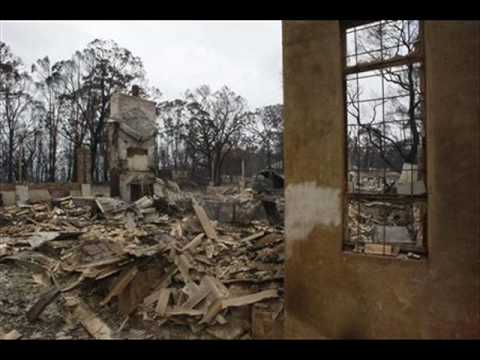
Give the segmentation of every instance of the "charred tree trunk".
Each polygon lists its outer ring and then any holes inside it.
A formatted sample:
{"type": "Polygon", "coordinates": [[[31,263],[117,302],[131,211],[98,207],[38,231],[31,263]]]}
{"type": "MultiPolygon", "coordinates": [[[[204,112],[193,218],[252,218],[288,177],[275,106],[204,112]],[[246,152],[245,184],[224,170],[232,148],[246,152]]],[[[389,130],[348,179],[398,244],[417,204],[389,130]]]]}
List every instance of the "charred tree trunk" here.
{"type": "Polygon", "coordinates": [[[272,162],[272,154],[271,147],[269,142],[268,140],[266,145],[267,159],[267,167],[270,168],[271,168],[272,162]]]}
{"type": "Polygon", "coordinates": [[[5,100],[5,113],[8,125],[8,143],[7,166],[7,180],[10,184],[14,182],[14,144],[15,136],[13,120],[10,118],[9,99],[9,94],[7,89],[5,100]]]}
{"type": "Polygon", "coordinates": [[[12,127],[11,126],[9,130],[8,143],[8,151],[7,164],[8,182],[12,184],[15,180],[14,173],[14,131],[12,127]]]}
{"type": "Polygon", "coordinates": [[[91,167],[90,171],[91,173],[91,177],[94,183],[98,183],[98,179],[97,152],[98,147],[96,139],[92,139],[90,147],[91,159],[91,167]]]}
{"type": "Polygon", "coordinates": [[[109,155],[108,141],[106,141],[106,133],[102,138],[103,159],[103,179],[106,183],[109,179],[109,164],[108,153],[109,155]]]}
{"type": "Polygon", "coordinates": [[[78,145],[74,143],[73,145],[72,154],[70,165],[70,175],[71,173],[70,179],[72,182],[76,182],[77,178],[77,164],[78,160],[77,159],[79,146],[78,145]]]}
{"type": "Polygon", "coordinates": [[[221,170],[222,167],[221,150],[217,149],[214,156],[215,161],[214,162],[214,185],[219,187],[222,183],[221,170]]]}
{"type": "Polygon", "coordinates": [[[56,176],[56,161],[57,145],[57,141],[56,128],[52,126],[50,128],[50,133],[49,154],[49,181],[54,182],[55,182],[56,176]]]}

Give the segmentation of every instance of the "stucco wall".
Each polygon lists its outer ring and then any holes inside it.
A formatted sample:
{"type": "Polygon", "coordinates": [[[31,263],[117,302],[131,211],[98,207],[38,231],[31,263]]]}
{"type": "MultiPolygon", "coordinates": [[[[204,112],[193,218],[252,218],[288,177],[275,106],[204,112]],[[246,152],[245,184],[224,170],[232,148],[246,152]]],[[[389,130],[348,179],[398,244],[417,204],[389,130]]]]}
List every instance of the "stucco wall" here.
{"type": "Polygon", "coordinates": [[[480,338],[480,277],[479,186],[480,182],[479,141],[480,22],[425,21],[425,50],[427,133],[427,165],[429,185],[428,237],[429,257],[423,261],[404,261],[386,258],[342,253],[342,209],[345,178],[345,149],[341,37],[339,21],[288,21],[283,23],[286,208],[286,337],[317,338],[480,338]]]}

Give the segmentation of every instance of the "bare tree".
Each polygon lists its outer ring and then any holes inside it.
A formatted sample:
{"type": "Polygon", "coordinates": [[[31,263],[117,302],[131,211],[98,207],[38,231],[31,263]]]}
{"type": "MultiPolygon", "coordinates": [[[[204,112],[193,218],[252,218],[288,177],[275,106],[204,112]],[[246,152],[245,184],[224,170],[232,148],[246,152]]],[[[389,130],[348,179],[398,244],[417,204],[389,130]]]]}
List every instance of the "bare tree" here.
{"type": "MultiPolygon", "coordinates": [[[[96,39],[87,45],[85,49],[76,52],[71,59],[57,62],[52,68],[53,72],[52,77],[61,89],[60,99],[65,101],[69,105],[62,108],[64,121],[60,124],[60,133],[72,146],[68,152],[71,159],[71,177],[75,177],[76,165],[76,153],[81,145],[89,143],[92,161],[92,178],[97,182],[108,179],[105,133],[105,123],[110,110],[110,99],[115,91],[127,91],[134,82],[141,82],[144,78],[143,65],[140,58],[135,56],[127,49],[121,47],[113,41],[106,41],[96,39]]],[[[157,93],[152,90],[148,94],[153,96],[157,93]]]]}
{"type": "MultiPolygon", "coordinates": [[[[87,63],[87,73],[84,79],[84,85],[93,97],[92,103],[93,107],[91,116],[89,116],[87,125],[90,139],[90,146],[92,162],[92,177],[98,181],[101,179],[106,180],[107,176],[107,167],[105,163],[103,167],[103,176],[100,176],[100,167],[98,166],[99,159],[98,155],[102,148],[105,142],[104,133],[105,122],[110,110],[110,101],[111,95],[116,91],[129,89],[135,81],[144,77],[143,65],[140,58],[133,55],[128,49],[120,47],[117,43],[111,40],[105,41],[96,39],[87,45],[83,53],[87,63]]],[[[108,158],[103,153],[103,159],[108,158]]]]}
{"type": "Polygon", "coordinates": [[[171,157],[173,168],[177,171],[180,167],[184,168],[188,162],[185,140],[184,142],[186,125],[189,113],[186,100],[176,99],[171,101],[165,101],[158,104],[157,109],[161,125],[160,137],[164,144],[164,154],[167,167],[170,156],[171,157]]]}
{"type": "Polygon", "coordinates": [[[213,176],[213,181],[216,186],[221,184],[222,165],[227,155],[234,149],[241,146],[245,140],[245,129],[253,122],[253,117],[247,108],[246,101],[240,96],[225,86],[213,93],[209,87],[204,85],[192,92],[187,92],[188,109],[190,113],[187,130],[184,138],[191,151],[198,155],[198,165],[208,169],[213,176]]]}
{"type": "Polygon", "coordinates": [[[21,60],[13,55],[10,51],[9,47],[4,43],[0,43],[0,119],[2,123],[0,127],[1,136],[6,140],[6,164],[7,182],[15,182],[15,152],[23,142],[19,142],[19,135],[23,134],[23,138],[27,134],[25,117],[32,102],[32,97],[30,94],[31,79],[27,72],[23,70],[21,60]]]}
{"type": "Polygon", "coordinates": [[[86,142],[88,131],[88,125],[95,113],[94,108],[94,92],[89,88],[84,85],[84,78],[87,73],[87,62],[83,53],[77,50],[71,59],[60,61],[54,64],[53,69],[54,71],[53,76],[59,86],[60,96],[66,106],[61,107],[63,121],[60,123],[59,133],[68,143],[68,150],[66,153],[70,159],[69,162],[70,173],[68,178],[72,179],[76,179],[76,163],[77,159],[76,155],[81,146],[86,142]]]}
{"type": "MultiPolygon", "coordinates": [[[[390,102],[391,111],[384,116],[406,119],[404,128],[410,132],[412,140],[408,147],[400,145],[393,132],[381,131],[378,126],[374,126],[372,121],[367,120],[367,125],[362,125],[362,129],[368,132],[370,139],[382,139],[384,143],[392,145],[405,162],[414,164],[418,162],[418,149],[421,142],[421,136],[418,123],[422,121],[423,116],[422,112],[423,98],[421,82],[421,68],[416,64],[409,62],[402,67],[385,67],[378,71],[387,85],[390,84],[391,97],[390,102]],[[402,102],[398,96],[404,94],[408,99],[408,103],[402,102]]],[[[358,41],[358,53],[365,53],[368,57],[368,61],[375,62],[400,58],[406,55],[419,55],[420,49],[420,27],[418,21],[406,20],[383,22],[368,28],[360,33],[358,41]]],[[[356,89],[357,94],[350,92],[349,96],[352,104],[351,108],[359,117],[359,108],[355,106],[355,102],[358,98],[361,89],[356,89]]],[[[371,142],[373,146],[380,150],[380,143],[371,142]]],[[[384,153],[383,158],[388,163],[384,153]]],[[[386,148],[382,148],[383,153],[386,148]]]]}
{"type": "Polygon", "coordinates": [[[43,116],[42,127],[47,135],[48,149],[48,180],[52,182],[56,180],[57,159],[59,136],[59,130],[61,119],[63,103],[63,99],[60,95],[61,87],[57,77],[53,76],[54,70],[48,56],[38,60],[32,67],[32,72],[36,81],[35,83],[38,97],[43,109],[43,116]]]}
{"type": "MultiPolygon", "coordinates": [[[[348,87],[347,92],[347,100],[348,104],[347,109],[349,116],[355,120],[355,124],[358,128],[358,133],[349,138],[349,141],[354,142],[353,146],[357,147],[362,139],[364,139],[363,144],[368,153],[371,149],[372,146],[376,151],[376,152],[389,167],[397,171],[401,171],[401,165],[399,166],[391,161],[386,150],[387,146],[391,146],[405,159],[407,155],[405,153],[400,139],[396,138],[394,134],[390,134],[384,131],[384,124],[378,121],[378,108],[383,105],[381,102],[374,105],[372,108],[371,116],[367,119],[360,116],[360,108],[358,104],[358,100],[361,93],[361,89],[355,91],[348,87]]],[[[367,152],[367,154],[367,159],[371,158],[367,152]]]]}
{"type": "Polygon", "coordinates": [[[255,120],[248,128],[248,129],[258,141],[259,144],[265,155],[266,159],[267,167],[272,167],[272,160],[275,153],[281,157],[283,152],[283,119],[282,115],[283,107],[280,103],[276,105],[271,105],[260,108],[255,111],[255,120]]]}

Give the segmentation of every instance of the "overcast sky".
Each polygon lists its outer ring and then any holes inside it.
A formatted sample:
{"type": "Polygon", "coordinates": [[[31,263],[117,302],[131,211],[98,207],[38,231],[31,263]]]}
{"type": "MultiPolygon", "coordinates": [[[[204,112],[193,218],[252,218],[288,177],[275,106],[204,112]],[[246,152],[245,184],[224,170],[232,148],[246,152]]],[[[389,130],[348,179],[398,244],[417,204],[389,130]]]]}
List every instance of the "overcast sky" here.
{"type": "Polygon", "coordinates": [[[75,50],[81,50],[91,41],[96,38],[115,40],[119,45],[127,48],[142,59],[150,84],[159,88],[163,94],[163,100],[181,96],[186,89],[191,89],[205,83],[215,89],[225,84],[247,99],[251,108],[283,102],[282,85],[281,21],[21,21],[0,21],[0,40],[7,43],[15,54],[28,66],[37,59],[48,55],[52,61],[69,58],[75,50]]]}

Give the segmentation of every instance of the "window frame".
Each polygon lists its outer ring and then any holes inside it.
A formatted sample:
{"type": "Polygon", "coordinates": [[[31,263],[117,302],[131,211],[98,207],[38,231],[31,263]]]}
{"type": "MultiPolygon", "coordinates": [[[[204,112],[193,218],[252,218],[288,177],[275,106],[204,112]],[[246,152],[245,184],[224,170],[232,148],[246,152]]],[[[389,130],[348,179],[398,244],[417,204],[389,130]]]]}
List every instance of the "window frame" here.
{"type": "MultiPolygon", "coordinates": [[[[419,19],[419,49],[412,53],[384,60],[363,63],[352,66],[347,66],[347,31],[352,28],[386,20],[380,18],[373,20],[356,20],[340,21],[341,51],[342,93],[343,107],[343,139],[342,144],[344,151],[344,177],[342,203],[342,240],[339,248],[343,254],[358,254],[346,248],[346,246],[357,243],[348,239],[348,219],[349,200],[354,199],[367,199],[401,201],[406,199],[405,203],[417,200],[423,201],[425,205],[425,220],[423,224],[423,245],[421,249],[414,244],[395,244],[405,251],[413,251],[428,258],[429,251],[428,230],[429,207],[428,176],[428,132],[426,107],[428,95],[426,91],[426,71],[424,21],[419,19]],[[421,194],[373,194],[353,192],[349,192],[349,181],[348,121],[347,76],[353,74],[360,74],[368,71],[379,70],[391,67],[412,64],[420,64],[420,79],[419,83],[423,99],[421,106],[421,110],[423,125],[423,140],[422,159],[424,167],[423,178],[425,185],[425,193],[421,194]]],[[[380,255],[379,257],[396,259],[392,256],[380,255]]],[[[365,253],[359,253],[364,256],[379,256],[365,253]]]]}

